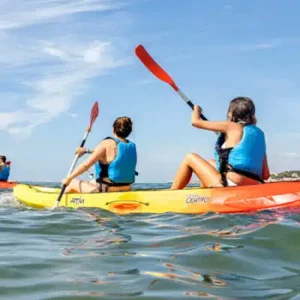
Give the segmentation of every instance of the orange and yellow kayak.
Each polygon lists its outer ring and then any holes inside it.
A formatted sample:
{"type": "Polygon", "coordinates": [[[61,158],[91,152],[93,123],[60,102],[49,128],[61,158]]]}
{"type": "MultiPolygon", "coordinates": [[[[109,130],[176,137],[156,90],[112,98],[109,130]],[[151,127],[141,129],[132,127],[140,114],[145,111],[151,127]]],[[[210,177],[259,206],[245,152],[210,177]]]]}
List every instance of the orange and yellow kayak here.
{"type": "MultiPolygon", "coordinates": [[[[95,193],[69,194],[64,194],[60,202],[60,206],[72,208],[82,208],[84,207],[104,209],[118,214],[139,213],[165,213],[169,212],[178,213],[186,213],[197,214],[209,212],[228,213],[239,213],[286,207],[300,207],[300,181],[294,182],[279,182],[248,186],[217,188],[188,188],[181,190],[157,189],[159,190],[141,190],[125,192],[95,193]]],[[[32,207],[45,209],[53,207],[60,190],[54,188],[34,186],[19,184],[13,190],[14,196],[21,202],[32,207]]]]}

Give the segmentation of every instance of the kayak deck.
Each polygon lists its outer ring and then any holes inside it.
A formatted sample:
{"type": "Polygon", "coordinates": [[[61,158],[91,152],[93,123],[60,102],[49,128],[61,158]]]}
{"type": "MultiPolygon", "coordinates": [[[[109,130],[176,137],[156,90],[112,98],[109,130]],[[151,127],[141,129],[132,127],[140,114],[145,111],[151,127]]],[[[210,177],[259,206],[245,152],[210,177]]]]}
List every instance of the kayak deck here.
{"type": "MultiPolygon", "coordinates": [[[[160,189],[156,190],[135,190],[127,192],[93,193],[69,194],[64,194],[60,202],[59,206],[71,208],[79,208],[84,207],[104,209],[118,214],[139,213],[165,213],[169,212],[180,213],[189,213],[193,214],[210,212],[227,213],[247,212],[282,207],[300,207],[300,181],[295,182],[277,182],[251,186],[228,187],[222,188],[188,188],[181,190],[160,189]]],[[[53,207],[57,198],[60,189],[19,184],[14,189],[14,195],[18,200],[26,205],[36,208],[44,209],[53,207]]]]}

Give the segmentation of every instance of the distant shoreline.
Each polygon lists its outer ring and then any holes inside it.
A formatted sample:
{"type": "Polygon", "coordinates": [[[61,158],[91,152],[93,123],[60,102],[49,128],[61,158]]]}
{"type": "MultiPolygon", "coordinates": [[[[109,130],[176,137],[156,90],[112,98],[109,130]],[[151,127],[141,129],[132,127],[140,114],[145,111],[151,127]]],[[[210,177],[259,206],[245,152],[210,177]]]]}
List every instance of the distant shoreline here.
{"type": "Polygon", "coordinates": [[[286,171],[278,173],[272,173],[269,180],[266,182],[270,182],[287,181],[296,181],[300,180],[300,170],[289,170],[291,171],[286,171]]]}
{"type": "Polygon", "coordinates": [[[300,181],[300,177],[298,178],[292,177],[294,178],[287,177],[285,178],[272,178],[266,181],[267,182],[276,182],[291,181],[300,181]]]}

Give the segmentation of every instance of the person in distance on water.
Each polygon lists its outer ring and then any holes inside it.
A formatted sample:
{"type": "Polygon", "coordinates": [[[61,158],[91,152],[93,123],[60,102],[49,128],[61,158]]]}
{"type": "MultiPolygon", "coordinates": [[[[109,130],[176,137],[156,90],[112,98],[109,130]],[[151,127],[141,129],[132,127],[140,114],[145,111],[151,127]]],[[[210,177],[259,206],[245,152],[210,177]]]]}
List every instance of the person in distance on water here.
{"type": "Polygon", "coordinates": [[[66,178],[62,180],[62,183],[67,185],[65,192],[68,193],[74,193],[79,192],[83,193],[102,192],[127,191],[131,189],[131,186],[135,181],[137,158],[136,144],[126,139],[132,131],[132,122],[130,118],[126,117],[118,117],[113,124],[113,133],[111,137],[107,137],[98,144],[94,150],[90,150],[85,148],[78,148],[76,152],[81,156],[87,153],[92,154],[82,163],[66,178]],[[80,180],[75,178],[83,173],[96,164],[98,164],[98,171],[96,174],[97,178],[95,183],[80,180]]]}
{"type": "Polygon", "coordinates": [[[6,160],[6,156],[2,155],[0,155],[0,181],[8,181],[10,174],[10,162],[7,162],[6,160]]]}
{"type": "Polygon", "coordinates": [[[192,115],[191,123],[194,127],[219,133],[215,146],[214,153],[215,159],[207,161],[198,155],[193,153],[187,155],[184,159],[173,182],[171,189],[183,189],[189,182],[194,172],[204,187],[220,187],[259,184],[268,179],[270,175],[267,161],[265,136],[262,130],[256,126],[255,107],[253,101],[247,97],[237,97],[231,101],[229,107],[227,115],[227,121],[205,121],[199,118],[202,111],[199,106],[195,106],[192,115]]]}

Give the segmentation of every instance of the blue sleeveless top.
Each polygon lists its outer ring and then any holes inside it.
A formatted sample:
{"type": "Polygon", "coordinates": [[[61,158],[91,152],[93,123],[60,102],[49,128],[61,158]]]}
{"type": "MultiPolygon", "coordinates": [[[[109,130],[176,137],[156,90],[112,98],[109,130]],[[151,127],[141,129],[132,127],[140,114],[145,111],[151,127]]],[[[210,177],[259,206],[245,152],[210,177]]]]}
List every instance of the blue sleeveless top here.
{"type": "MultiPolygon", "coordinates": [[[[230,152],[228,160],[228,164],[235,169],[249,172],[255,174],[260,177],[262,176],[263,167],[263,163],[266,155],[266,146],[265,137],[263,131],[255,125],[247,125],[243,127],[243,136],[239,144],[236,145],[230,152]]],[[[215,147],[214,153],[216,161],[216,166],[220,172],[220,166],[219,155],[215,147]]],[[[217,139],[216,146],[220,145],[221,137],[221,133],[217,139]]]]}
{"type": "Polygon", "coordinates": [[[95,168],[96,178],[107,177],[114,183],[126,184],[125,183],[131,184],[135,182],[136,169],[137,161],[137,157],[136,144],[128,140],[127,139],[127,143],[126,143],[114,137],[108,137],[109,139],[113,139],[117,144],[117,154],[114,160],[107,165],[99,163],[96,164],[95,168]]]}
{"type": "Polygon", "coordinates": [[[0,172],[0,180],[5,181],[7,181],[9,177],[10,173],[10,167],[6,166],[2,166],[2,170],[0,172]]]}

